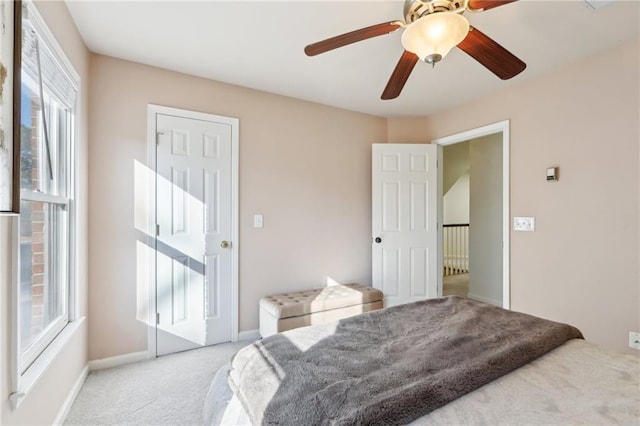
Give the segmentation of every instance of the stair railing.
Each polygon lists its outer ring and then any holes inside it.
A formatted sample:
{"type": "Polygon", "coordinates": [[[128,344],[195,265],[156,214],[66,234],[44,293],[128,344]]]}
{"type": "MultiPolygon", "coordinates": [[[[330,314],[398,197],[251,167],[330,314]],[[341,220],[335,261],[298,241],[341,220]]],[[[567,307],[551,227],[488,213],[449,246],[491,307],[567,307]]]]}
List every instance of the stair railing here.
{"type": "Polygon", "coordinates": [[[443,256],[444,276],[448,276],[467,273],[469,272],[469,223],[465,224],[447,224],[443,225],[443,256]]]}

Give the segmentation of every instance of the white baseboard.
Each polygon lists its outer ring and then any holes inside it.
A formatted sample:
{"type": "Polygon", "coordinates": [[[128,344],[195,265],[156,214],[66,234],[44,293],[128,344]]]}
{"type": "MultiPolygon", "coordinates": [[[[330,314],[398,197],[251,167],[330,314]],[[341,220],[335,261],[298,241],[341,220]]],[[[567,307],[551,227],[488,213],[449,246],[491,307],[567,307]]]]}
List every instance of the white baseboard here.
{"type": "Polygon", "coordinates": [[[502,301],[500,300],[496,300],[477,295],[470,293],[467,296],[468,299],[472,299],[473,300],[490,304],[500,307],[502,307],[502,301]]]}
{"type": "Polygon", "coordinates": [[[261,337],[258,329],[253,329],[255,330],[249,330],[240,332],[238,335],[238,340],[241,341],[248,340],[255,341],[260,339],[261,337]]]}
{"type": "Polygon", "coordinates": [[[88,375],[89,369],[89,365],[86,365],[80,374],[73,386],[64,402],[59,411],[58,414],[53,422],[53,425],[63,425],[70,410],[84,383],[88,375]]]}
{"type": "Polygon", "coordinates": [[[89,371],[99,370],[128,364],[145,360],[152,358],[148,351],[139,351],[141,352],[136,352],[95,360],[89,361],[88,365],[89,367],[89,371]]]}

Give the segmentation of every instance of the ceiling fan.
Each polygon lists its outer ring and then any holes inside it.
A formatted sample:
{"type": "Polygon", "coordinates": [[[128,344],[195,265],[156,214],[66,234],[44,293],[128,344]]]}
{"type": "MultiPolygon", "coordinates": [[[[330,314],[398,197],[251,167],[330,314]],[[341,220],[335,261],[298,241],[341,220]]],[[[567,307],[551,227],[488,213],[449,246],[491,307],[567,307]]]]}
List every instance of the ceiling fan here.
{"type": "Polygon", "coordinates": [[[469,25],[468,20],[462,15],[466,12],[480,12],[511,3],[517,0],[405,0],[404,7],[405,20],[386,22],[350,32],[308,45],[304,50],[308,56],[313,56],[360,41],[390,33],[400,28],[404,29],[402,36],[402,44],[405,49],[390,78],[380,98],[386,100],[393,99],[399,96],[408,78],[419,59],[434,65],[445,57],[450,50],[456,46],[476,60],[500,78],[504,80],[514,77],[526,68],[526,64],[479,30],[469,25]]]}

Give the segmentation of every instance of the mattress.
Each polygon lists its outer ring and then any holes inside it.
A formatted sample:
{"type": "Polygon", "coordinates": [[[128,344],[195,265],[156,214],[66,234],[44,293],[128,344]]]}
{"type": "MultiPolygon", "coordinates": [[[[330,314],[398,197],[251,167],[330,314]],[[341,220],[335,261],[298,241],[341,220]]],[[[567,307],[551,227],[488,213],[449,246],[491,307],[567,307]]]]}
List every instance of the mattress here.
{"type": "MultiPolygon", "coordinates": [[[[414,421],[412,425],[486,424],[495,425],[533,424],[548,425],[585,424],[600,425],[640,425],[640,358],[604,349],[582,339],[573,339],[536,360],[457,399],[414,421]]],[[[207,425],[251,425],[249,418],[238,400],[228,386],[227,378],[229,365],[218,372],[212,383],[205,403],[204,418],[207,425]]]]}

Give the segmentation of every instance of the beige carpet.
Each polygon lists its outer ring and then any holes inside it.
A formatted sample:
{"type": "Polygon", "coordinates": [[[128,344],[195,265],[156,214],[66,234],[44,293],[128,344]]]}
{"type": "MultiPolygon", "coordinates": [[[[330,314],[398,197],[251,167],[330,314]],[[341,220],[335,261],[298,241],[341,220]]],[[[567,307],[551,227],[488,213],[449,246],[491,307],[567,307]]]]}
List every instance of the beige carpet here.
{"type": "Polygon", "coordinates": [[[468,297],[468,293],[469,273],[465,274],[461,274],[443,277],[443,296],[454,295],[464,297],[468,297]]]}
{"type": "MultiPolygon", "coordinates": [[[[223,365],[242,347],[250,343],[249,341],[233,343],[227,343],[171,355],[119,367],[91,372],[82,388],[65,421],[65,425],[143,425],[148,426],[181,425],[188,426],[201,425],[204,399],[214,374],[223,365]]],[[[443,278],[443,294],[466,297],[468,290],[468,273],[443,278]]]]}
{"type": "Polygon", "coordinates": [[[215,372],[223,365],[242,347],[250,342],[227,343],[166,356],[125,366],[91,372],[82,388],[67,417],[64,425],[176,425],[201,425],[204,399],[215,372]]]}

